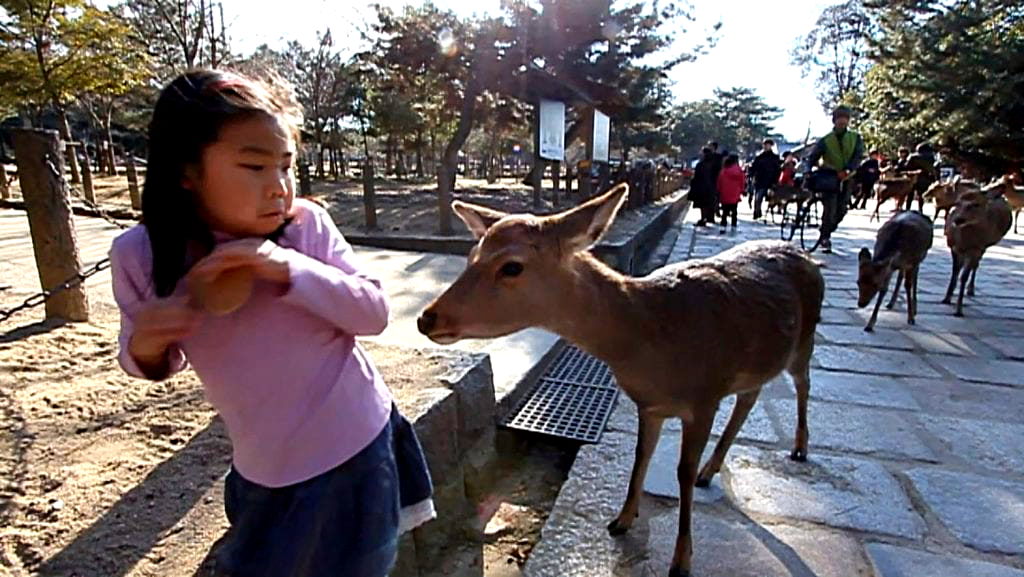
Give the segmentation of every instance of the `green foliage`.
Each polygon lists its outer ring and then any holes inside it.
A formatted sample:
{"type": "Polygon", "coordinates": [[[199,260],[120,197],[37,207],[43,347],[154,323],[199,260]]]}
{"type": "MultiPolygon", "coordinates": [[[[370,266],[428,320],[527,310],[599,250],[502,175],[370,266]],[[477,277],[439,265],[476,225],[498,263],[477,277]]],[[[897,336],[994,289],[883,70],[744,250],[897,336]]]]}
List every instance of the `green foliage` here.
{"type": "Polygon", "coordinates": [[[871,117],[871,132],[879,142],[909,144],[924,138],[934,139],[947,153],[991,171],[1000,171],[1024,163],[1024,49],[1024,7],[1018,0],[895,0],[866,2],[880,22],[881,33],[872,41],[873,57],[877,64],[869,76],[865,106],[871,117]]]}
{"type": "Polygon", "coordinates": [[[10,107],[30,105],[62,107],[81,95],[119,96],[126,93],[143,81],[147,75],[146,55],[132,37],[130,27],[116,14],[98,9],[82,0],[3,0],[0,5],[6,12],[0,26],[0,101],[10,107]]]}
{"type": "Polygon", "coordinates": [[[800,66],[805,76],[813,75],[818,92],[818,99],[827,114],[837,105],[850,98],[851,93],[858,94],[863,91],[864,77],[871,63],[869,57],[868,40],[875,32],[876,26],[871,16],[860,0],[846,0],[823,10],[814,27],[807,35],[799,39],[791,53],[793,63],[800,66]]]}
{"type": "Polygon", "coordinates": [[[726,90],[716,89],[714,99],[685,103],[677,107],[673,114],[673,123],[671,129],[671,143],[680,149],[683,158],[690,159],[697,157],[701,148],[710,141],[716,141],[723,147],[744,156],[760,150],[762,140],[775,132],[772,125],[781,115],[781,110],[768,104],[751,89],[739,87],[726,90]]]}

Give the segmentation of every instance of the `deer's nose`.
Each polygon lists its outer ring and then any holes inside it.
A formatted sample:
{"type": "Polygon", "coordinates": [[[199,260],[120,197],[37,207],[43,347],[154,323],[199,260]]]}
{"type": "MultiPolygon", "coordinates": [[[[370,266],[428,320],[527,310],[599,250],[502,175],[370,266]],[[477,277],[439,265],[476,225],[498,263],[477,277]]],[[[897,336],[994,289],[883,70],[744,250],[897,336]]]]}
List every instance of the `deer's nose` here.
{"type": "Polygon", "coordinates": [[[437,321],[437,313],[428,310],[421,313],[421,314],[417,321],[418,330],[425,335],[429,335],[436,325],[437,321]]]}

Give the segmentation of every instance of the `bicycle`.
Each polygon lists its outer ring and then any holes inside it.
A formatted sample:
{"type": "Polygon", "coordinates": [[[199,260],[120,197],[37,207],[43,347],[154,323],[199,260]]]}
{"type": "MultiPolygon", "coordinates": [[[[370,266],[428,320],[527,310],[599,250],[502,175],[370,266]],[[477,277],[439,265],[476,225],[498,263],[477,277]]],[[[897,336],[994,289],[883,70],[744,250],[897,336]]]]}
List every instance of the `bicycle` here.
{"type": "Polygon", "coordinates": [[[791,242],[799,230],[801,247],[808,253],[814,252],[821,245],[823,223],[822,216],[824,212],[821,193],[807,189],[806,180],[804,185],[797,189],[799,192],[793,200],[782,204],[782,212],[780,226],[780,236],[783,241],[791,242]],[[795,211],[790,212],[790,205],[795,202],[795,211]]]}

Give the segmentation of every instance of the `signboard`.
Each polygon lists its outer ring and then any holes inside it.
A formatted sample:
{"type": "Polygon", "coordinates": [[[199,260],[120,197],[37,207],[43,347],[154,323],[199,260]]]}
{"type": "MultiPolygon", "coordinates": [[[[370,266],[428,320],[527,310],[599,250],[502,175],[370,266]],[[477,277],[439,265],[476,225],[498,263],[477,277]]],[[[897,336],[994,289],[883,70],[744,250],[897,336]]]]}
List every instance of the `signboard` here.
{"type": "Polygon", "coordinates": [[[539,142],[539,156],[544,159],[562,161],[564,157],[565,119],[565,104],[561,102],[541,99],[540,103],[539,142]]]}
{"type": "Polygon", "coordinates": [[[608,116],[595,109],[593,119],[593,153],[592,157],[594,161],[605,162],[609,162],[610,120],[608,116]]]}

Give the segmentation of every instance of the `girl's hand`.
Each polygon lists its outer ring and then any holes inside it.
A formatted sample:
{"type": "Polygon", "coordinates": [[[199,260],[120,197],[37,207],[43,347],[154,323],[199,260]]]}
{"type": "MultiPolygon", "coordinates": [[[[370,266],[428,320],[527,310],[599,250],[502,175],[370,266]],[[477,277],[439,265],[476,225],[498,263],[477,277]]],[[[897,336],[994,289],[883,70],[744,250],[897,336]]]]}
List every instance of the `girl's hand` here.
{"type": "Polygon", "coordinates": [[[256,278],[287,285],[290,281],[289,267],[286,260],[280,256],[279,247],[273,241],[258,239],[245,239],[220,245],[210,254],[194,265],[187,275],[189,282],[197,281],[201,283],[208,282],[228,270],[240,268],[248,268],[256,278]]]}
{"type": "Polygon", "coordinates": [[[168,348],[192,333],[201,321],[201,313],[190,307],[186,298],[172,297],[164,299],[158,299],[143,305],[133,319],[134,330],[129,343],[129,352],[147,375],[157,371],[166,361],[168,348]]]}

